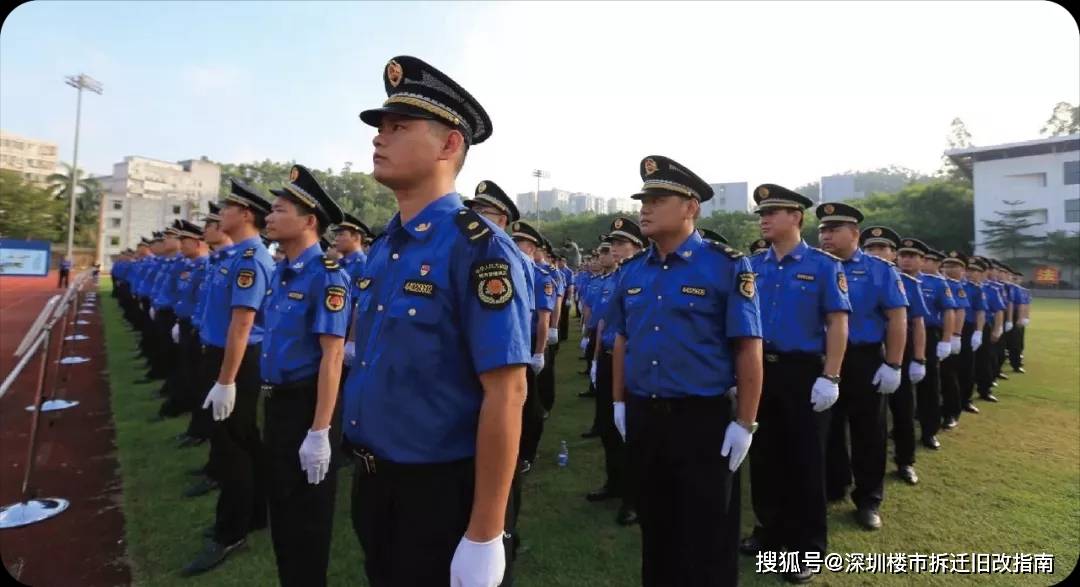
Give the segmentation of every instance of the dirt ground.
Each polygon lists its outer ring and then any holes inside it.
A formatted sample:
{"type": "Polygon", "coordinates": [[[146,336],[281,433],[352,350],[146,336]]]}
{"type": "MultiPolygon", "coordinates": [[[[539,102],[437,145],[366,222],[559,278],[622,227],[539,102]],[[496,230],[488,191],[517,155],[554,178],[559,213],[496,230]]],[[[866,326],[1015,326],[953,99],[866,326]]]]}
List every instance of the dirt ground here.
{"type": "MultiPolygon", "coordinates": [[[[23,584],[37,586],[108,586],[130,584],[130,571],[125,555],[120,481],[116,459],[104,339],[98,306],[112,299],[98,299],[89,313],[76,315],[89,324],[67,325],[65,335],[82,334],[90,339],[65,342],[60,335],[53,336],[46,392],[54,389],[54,397],[80,401],[79,405],[68,410],[44,413],[40,421],[34,472],[31,484],[31,497],[60,497],[72,502],[68,510],[48,520],[19,528],[0,531],[0,551],[6,572],[23,584]],[[91,361],[74,365],[57,365],[61,356],[87,356],[91,361]]],[[[20,501],[32,415],[23,408],[33,403],[39,359],[32,361],[5,397],[0,400],[0,506],[20,501]]],[[[13,352],[50,296],[59,294],[55,272],[46,277],[0,277],[0,378],[5,377],[16,365],[13,352]]],[[[85,291],[96,291],[92,282],[85,291]]]]}

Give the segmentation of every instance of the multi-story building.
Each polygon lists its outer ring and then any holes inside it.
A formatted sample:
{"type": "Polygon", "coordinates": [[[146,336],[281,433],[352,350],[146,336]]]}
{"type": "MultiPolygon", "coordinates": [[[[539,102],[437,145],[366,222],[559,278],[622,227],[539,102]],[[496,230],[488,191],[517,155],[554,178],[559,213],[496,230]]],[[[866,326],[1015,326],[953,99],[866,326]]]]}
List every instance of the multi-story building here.
{"type": "Polygon", "coordinates": [[[820,184],[820,191],[819,202],[836,202],[860,199],[866,196],[865,191],[858,189],[857,182],[857,177],[854,175],[840,174],[842,175],[822,176],[820,184]]]}
{"type": "Polygon", "coordinates": [[[27,181],[39,187],[46,187],[48,176],[57,172],[58,154],[57,145],[51,142],[29,138],[0,130],[0,170],[17,172],[27,181]]]}
{"type": "Polygon", "coordinates": [[[749,191],[747,182],[710,183],[714,195],[710,200],[703,203],[701,209],[701,216],[707,217],[717,212],[749,212],[753,206],[749,191]]]}
{"type": "Polygon", "coordinates": [[[945,155],[953,161],[973,180],[976,235],[975,250],[977,254],[996,254],[985,249],[981,231],[986,220],[998,220],[1002,218],[994,212],[1029,210],[1036,212],[1033,216],[1040,224],[1027,232],[1034,236],[1042,236],[1053,231],[1080,232],[1080,133],[1028,141],[982,147],[970,147],[946,151],[945,155]]]}
{"type": "Polygon", "coordinates": [[[221,178],[220,166],[204,158],[173,163],[137,156],[130,156],[114,166],[112,175],[97,178],[104,188],[98,251],[99,261],[106,267],[110,266],[112,257],[124,249],[135,246],[140,238],[162,228],[176,219],[197,219],[208,210],[208,202],[217,200],[221,178]]]}

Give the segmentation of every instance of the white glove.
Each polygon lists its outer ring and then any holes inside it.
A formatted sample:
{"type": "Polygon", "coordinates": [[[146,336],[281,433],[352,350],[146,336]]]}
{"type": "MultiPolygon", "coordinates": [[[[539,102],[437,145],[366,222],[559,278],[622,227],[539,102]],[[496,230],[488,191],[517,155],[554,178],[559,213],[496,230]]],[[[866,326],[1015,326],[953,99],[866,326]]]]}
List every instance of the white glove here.
{"type": "Polygon", "coordinates": [[[838,384],[834,383],[823,377],[818,377],[812,387],[811,400],[814,412],[821,412],[830,408],[836,401],[839,395],[839,389],[838,384]]]}
{"type": "Polygon", "coordinates": [[[171,337],[174,344],[179,344],[179,323],[174,324],[171,330],[171,337]]]}
{"type": "Polygon", "coordinates": [[[533,354],[530,360],[530,365],[533,370],[534,374],[537,374],[543,370],[545,362],[544,355],[543,353],[536,353],[538,354],[533,354]]]}
{"type": "Polygon", "coordinates": [[[206,397],[202,407],[205,409],[212,406],[213,420],[220,421],[227,419],[231,414],[235,405],[236,393],[236,387],[235,383],[226,385],[216,382],[206,397]]]}
{"type": "Polygon", "coordinates": [[[951,354],[956,355],[961,352],[962,346],[961,337],[954,335],[950,341],[951,349],[951,354]]]}
{"type": "Polygon", "coordinates": [[[151,320],[154,320],[156,316],[156,314],[155,309],[151,307],[149,311],[149,315],[151,320]]]}
{"type": "Polygon", "coordinates": [[[727,390],[727,394],[731,399],[733,403],[737,405],[737,385],[733,385],[727,390]]]}
{"type": "Polygon", "coordinates": [[[879,368],[875,374],[872,383],[878,386],[877,391],[882,394],[892,394],[897,390],[901,382],[901,370],[898,368],[894,368],[884,363],[879,368]]]}
{"type": "Polygon", "coordinates": [[[1025,317],[1025,318],[1020,319],[1019,324],[1020,326],[1027,327],[1030,322],[1030,319],[1025,317]]]}
{"type": "Polygon", "coordinates": [[[613,403],[613,416],[614,424],[616,428],[625,443],[626,437],[626,424],[625,403],[623,402],[617,401],[613,403]]]}
{"type": "Polygon", "coordinates": [[[329,467],[331,456],[331,449],[329,439],[329,427],[316,431],[309,430],[298,451],[301,470],[306,471],[308,483],[316,486],[324,479],[329,467]]]}
{"type": "Polygon", "coordinates": [[[594,360],[590,366],[589,377],[591,383],[595,386],[596,384],[597,362],[594,360]]]}
{"type": "Polygon", "coordinates": [[[1004,325],[1004,332],[1008,332],[1012,330],[1014,325],[1013,326],[1013,322],[1009,321],[1006,321],[1004,325]]]}
{"type": "Polygon", "coordinates": [[[557,327],[555,328],[549,328],[548,333],[547,344],[557,344],[558,340],[559,332],[557,327]]]}
{"type": "Polygon", "coordinates": [[[926,375],[926,368],[924,364],[919,363],[912,361],[909,367],[909,376],[911,383],[916,384],[922,381],[926,375]]]}
{"type": "Polygon", "coordinates": [[[580,349],[583,353],[585,351],[589,343],[589,338],[587,337],[583,337],[580,342],[580,349]]]}
{"type": "Polygon", "coordinates": [[[951,343],[943,341],[939,341],[936,346],[936,355],[939,361],[944,359],[948,357],[951,353],[951,343]]]}
{"type": "Polygon", "coordinates": [[[972,352],[976,351],[982,346],[983,340],[983,331],[977,331],[972,334],[971,342],[972,352]]]}
{"type": "Polygon", "coordinates": [[[355,357],[355,341],[347,341],[344,345],[344,355],[343,364],[350,367],[355,357]]]}
{"type": "Polygon", "coordinates": [[[748,453],[752,440],[752,434],[736,422],[732,420],[729,424],[726,430],[721,451],[721,455],[729,458],[729,470],[733,472],[736,471],[748,453]]]}
{"type": "Polygon", "coordinates": [[[502,581],[505,570],[505,549],[503,543],[503,534],[501,533],[496,537],[484,543],[474,542],[463,536],[454,553],[450,568],[450,587],[497,587],[502,581]]]}

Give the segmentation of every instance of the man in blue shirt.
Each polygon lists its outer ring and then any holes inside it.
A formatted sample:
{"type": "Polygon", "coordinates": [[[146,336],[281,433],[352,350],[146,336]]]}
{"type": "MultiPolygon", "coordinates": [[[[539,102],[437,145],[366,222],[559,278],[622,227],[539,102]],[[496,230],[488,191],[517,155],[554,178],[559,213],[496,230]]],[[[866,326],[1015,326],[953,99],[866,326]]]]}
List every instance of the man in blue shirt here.
{"type": "Polygon", "coordinates": [[[1013,328],[1007,338],[1006,349],[1010,365],[1014,373],[1025,373],[1023,366],[1023,358],[1024,338],[1026,327],[1029,322],[1030,300],[1030,291],[1020,285],[1024,276],[1013,269],[1009,268],[1009,279],[1012,286],[1012,300],[1014,305],[1013,328]]]}
{"type": "MultiPolygon", "coordinates": [[[[178,220],[176,226],[180,243],[181,260],[177,262],[179,269],[176,275],[172,304],[176,319],[171,331],[171,340],[176,346],[175,366],[171,401],[176,413],[188,413],[198,406],[204,389],[196,376],[201,348],[193,327],[191,318],[194,311],[198,287],[204,278],[208,252],[203,236],[203,228],[185,220],[178,220]]],[[[187,434],[180,434],[181,446],[191,446],[202,441],[188,440],[187,434]]]]}
{"type": "Polygon", "coordinates": [[[556,362],[559,345],[559,333],[558,326],[562,320],[563,307],[567,286],[563,273],[558,270],[554,264],[554,253],[551,241],[544,237],[540,248],[535,252],[535,261],[537,265],[547,271],[554,283],[555,295],[555,302],[547,329],[547,344],[545,348],[545,367],[538,375],[538,389],[543,418],[547,419],[554,405],[555,395],[556,362]]]}
{"type": "Polygon", "coordinates": [[[180,276],[188,267],[187,261],[181,250],[180,232],[184,221],[176,220],[164,231],[163,252],[163,266],[158,274],[151,302],[156,314],[155,319],[155,327],[160,353],[159,360],[162,370],[166,375],[166,379],[159,393],[165,399],[159,411],[158,418],[175,417],[184,411],[185,396],[189,393],[186,389],[186,375],[177,368],[180,351],[178,344],[178,337],[173,334],[177,321],[175,309],[180,276]]]}
{"type": "MultiPolygon", "coordinates": [[[[641,201],[641,234],[654,242],[645,253],[628,260],[616,274],[615,289],[603,318],[604,328],[614,331],[612,360],[613,424],[626,443],[634,465],[642,539],[642,585],[735,585],[738,581],[737,547],[740,509],[739,467],[750,448],[762,388],[761,321],[753,274],[746,258],[727,246],[703,240],[693,227],[702,203],[714,196],[709,185],[684,166],[668,158],[654,155],[640,162],[641,191],[631,197],[641,201]]],[[[616,228],[615,236],[629,235],[616,228]]]]}
{"type": "Polygon", "coordinates": [[[952,294],[956,306],[953,322],[953,335],[950,341],[952,353],[941,363],[942,391],[942,430],[950,430],[956,428],[963,406],[961,385],[963,366],[963,332],[968,314],[975,314],[962,280],[965,274],[966,260],[958,250],[948,252],[937,252],[943,258],[934,264],[938,266],[938,273],[944,276],[952,294]]]}
{"type": "Polygon", "coordinates": [[[619,283],[622,264],[627,262],[641,252],[646,241],[638,225],[628,218],[615,217],[604,240],[611,243],[611,255],[616,266],[603,290],[594,310],[601,317],[598,322],[596,335],[598,342],[593,360],[599,418],[599,431],[604,450],[606,480],[602,487],[587,494],[586,499],[594,502],[614,498],[622,500],[616,519],[617,524],[626,526],[637,522],[636,503],[636,488],[627,478],[628,458],[624,440],[615,426],[613,418],[614,405],[612,382],[614,345],[617,333],[615,327],[607,327],[605,317],[619,283]]]}
{"type": "Polygon", "coordinates": [[[997,259],[990,259],[990,267],[987,277],[988,285],[997,292],[1002,301],[1004,306],[1000,337],[992,342],[991,347],[993,358],[991,365],[994,379],[1008,380],[1008,376],[1001,371],[1006,359],[1006,351],[1007,341],[1014,327],[1015,307],[1013,296],[1008,284],[1005,283],[1008,277],[1007,267],[997,259]]]}
{"type": "MultiPolygon", "coordinates": [[[[982,344],[982,330],[985,324],[986,308],[985,296],[981,287],[970,279],[972,259],[963,252],[949,251],[941,269],[950,280],[954,279],[959,281],[961,290],[954,290],[954,296],[958,300],[963,299],[967,304],[964,313],[964,320],[960,330],[961,352],[954,357],[960,410],[975,414],[980,412],[971,402],[974,389],[975,352],[982,344]]],[[[955,419],[959,419],[960,411],[954,414],[955,419]]]]}
{"type": "Polygon", "coordinates": [[[558,326],[558,339],[560,342],[568,340],[570,311],[576,295],[575,290],[575,275],[572,269],[568,266],[566,257],[561,255],[556,255],[556,262],[557,269],[560,273],[566,286],[566,290],[564,295],[560,312],[560,318],[558,326]]]}
{"type": "MultiPolygon", "coordinates": [[[[920,287],[920,282],[913,276],[901,272],[900,275],[908,303],[906,336],[902,368],[902,377],[900,387],[894,393],[889,395],[889,408],[892,414],[892,436],[894,444],[894,461],[897,466],[896,475],[910,485],[916,485],[919,480],[915,469],[914,386],[925,377],[925,339],[926,335],[924,319],[928,312],[920,287]]],[[[860,236],[860,241],[865,252],[894,264],[900,244],[900,236],[890,228],[882,226],[873,226],[864,228],[860,236]]]]}
{"type": "Polygon", "coordinates": [[[70,257],[66,257],[59,263],[58,282],[57,288],[66,288],[69,283],[69,277],[72,264],[70,257]]]}
{"type": "Polygon", "coordinates": [[[589,387],[585,394],[579,394],[579,397],[594,397],[594,416],[591,428],[582,434],[582,438],[599,437],[602,405],[596,389],[596,373],[597,367],[593,359],[596,355],[596,347],[599,343],[596,336],[600,315],[594,311],[594,307],[604,295],[605,287],[611,296],[610,276],[616,267],[609,241],[602,241],[596,251],[595,273],[589,281],[582,300],[583,315],[582,320],[584,350],[586,354],[586,364],[589,387]]]}
{"type": "Polygon", "coordinates": [[[931,248],[919,239],[904,237],[899,250],[899,266],[903,272],[919,279],[921,290],[929,313],[924,319],[926,326],[926,376],[917,384],[916,403],[923,447],[936,451],[941,447],[936,435],[941,425],[941,388],[940,361],[952,354],[952,338],[955,303],[951,291],[944,277],[924,272],[932,269],[932,264],[924,259],[931,248]]]}
{"type": "MultiPolygon", "coordinates": [[[[347,213],[343,213],[343,218],[341,222],[333,227],[334,239],[334,248],[340,256],[338,262],[345,273],[349,283],[351,304],[348,312],[350,317],[347,323],[351,325],[353,315],[359,280],[366,260],[366,254],[363,249],[364,238],[370,234],[370,229],[362,221],[347,213]]],[[[344,352],[344,363],[346,367],[342,379],[347,375],[347,368],[351,364],[355,351],[355,344],[351,339],[345,343],[344,352]]]]}
{"type": "Polygon", "coordinates": [[[183,569],[182,574],[193,575],[212,569],[243,544],[249,532],[266,525],[265,461],[256,419],[256,409],[260,383],[259,359],[264,327],[256,315],[269,289],[269,278],[273,268],[272,260],[259,235],[270,209],[269,203],[251,188],[231,178],[231,189],[220,210],[221,228],[234,242],[235,254],[224,260],[211,276],[200,335],[204,348],[205,369],[217,375],[201,406],[210,409],[215,423],[211,441],[211,452],[221,455],[212,465],[220,486],[213,535],[199,555],[183,569]]]}
{"type": "Polygon", "coordinates": [[[398,55],[385,66],[382,79],[388,96],[382,107],[361,112],[361,120],[376,128],[373,177],[394,191],[400,209],[372,245],[360,285],[356,325],[356,355],[345,386],[343,416],[347,448],[358,461],[353,487],[352,522],[365,553],[365,571],[372,585],[498,584],[504,577],[506,550],[503,542],[508,496],[516,465],[524,397],[526,364],[530,364],[529,308],[523,262],[510,237],[485,218],[465,208],[453,184],[469,149],[491,136],[491,121],[481,105],[455,81],[420,59],[398,55]]]}
{"type": "Polygon", "coordinates": [[[998,289],[990,284],[988,277],[993,269],[992,262],[984,257],[971,257],[969,278],[982,288],[986,311],[981,346],[973,350],[975,354],[975,381],[977,392],[982,400],[993,403],[998,401],[991,389],[995,386],[994,375],[995,346],[1003,333],[1004,313],[1007,307],[998,289]]]}
{"type": "Polygon", "coordinates": [[[902,383],[902,361],[906,338],[908,301],[900,276],[892,263],[864,253],[859,247],[859,227],[864,215],[855,207],[841,203],[822,203],[815,210],[819,220],[819,237],[823,250],[841,258],[852,309],[849,317],[848,342],[841,369],[840,397],[832,409],[827,457],[827,497],[832,500],[843,500],[854,476],[854,486],[851,497],[856,507],[855,519],[864,529],[873,530],[881,528],[880,506],[884,497],[884,481],[887,457],[886,397],[894,393],[902,383]],[[848,434],[849,427],[851,434],[849,459],[848,434]]]}
{"type": "MultiPolygon", "coordinates": [[[[824,552],[827,544],[825,479],[825,451],[831,407],[839,397],[840,372],[848,336],[848,314],[851,310],[846,277],[836,256],[807,245],[800,236],[805,212],[813,203],[809,198],[778,185],[764,184],[754,190],[763,238],[771,243],[771,247],[750,257],[760,298],[765,358],[764,380],[759,418],[762,425],[761,434],[752,447],[750,472],[753,504],[758,524],[752,536],[743,542],[742,552],[784,549],[801,552],[824,552]]],[[[804,582],[812,579],[812,572],[803,564],[784,575],[788,581],[804,582]]]]}
{"type": "MultiPolygon", "coordinates": [[[[339,438],[339,422],[333,421],[340,385],[344,340],[351,310],[349,276],[340,264],[324,255],[318,238],[330,224],[343,225],[343,212],[305,166],[293,165],[289,181],[282,189],[270,191],[276,196],[266,220],[266,235],[277,243],[285,258],[276,265],[260,310],[264,331],[260,364],[264,402],[264,437],[270,484],[268,492],[270,531],[281,585],[287,587],[325,586],[337,481],[335,468],[331,466],[331,436],[339,438]]],[[[358,228],[354,218],[349,225],[358,228]]]]}

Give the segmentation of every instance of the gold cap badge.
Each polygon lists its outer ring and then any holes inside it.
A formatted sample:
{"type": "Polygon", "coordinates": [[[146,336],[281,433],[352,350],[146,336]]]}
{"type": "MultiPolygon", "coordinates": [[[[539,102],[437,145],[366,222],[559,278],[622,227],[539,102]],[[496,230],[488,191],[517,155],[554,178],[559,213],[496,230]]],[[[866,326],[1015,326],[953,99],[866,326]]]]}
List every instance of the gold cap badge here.
{"type": "Polygon", "coordinates": [[[646,176],[651,175],[657,171],[658,167],[656,163],[652,158],[649,158],[644,161],[644,169],[646,176]]]}
{"type": "Polygon", "coordinates": [[[388,81],[392,87],[397,87],[400,83],[403,77],[403,70],[400,64],[394,60],[391,60],[386,67],[386,75],[388,81]]]}

